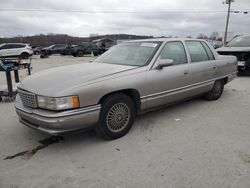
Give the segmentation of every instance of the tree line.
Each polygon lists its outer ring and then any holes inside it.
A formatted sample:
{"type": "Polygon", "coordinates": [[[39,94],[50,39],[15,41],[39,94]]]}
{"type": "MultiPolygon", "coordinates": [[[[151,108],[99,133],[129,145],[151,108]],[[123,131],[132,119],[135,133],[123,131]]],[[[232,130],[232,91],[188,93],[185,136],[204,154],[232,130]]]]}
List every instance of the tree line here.
{"type": "Polygon", "coordinates": [[[0,38],[0,43],[26,43],[31,45],[32,46],[44,46],[42,47],[49,46],[55,44],[67,44],[69,45],[78,44],[82,42],[90,42],[97,39],[107,38],[115,41],[120,40],[126,40],[152,38],[152,36],[142,36],[136,35],[120,34],[100,35],[89,37],[77,37],[71,36],[64,34],[49,34],[45,35],[43,34],[39,34],[41,35],[27,36],[19,36],[7,38],[0,38]]]}

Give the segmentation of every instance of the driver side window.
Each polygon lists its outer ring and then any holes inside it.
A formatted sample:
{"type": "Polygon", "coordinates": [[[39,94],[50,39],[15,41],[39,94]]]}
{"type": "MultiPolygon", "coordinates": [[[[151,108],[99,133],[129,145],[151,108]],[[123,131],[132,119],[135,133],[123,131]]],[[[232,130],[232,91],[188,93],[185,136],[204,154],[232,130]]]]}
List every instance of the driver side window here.
{"type": "Polygon", "coordinates": [[[171,59],[173,60],[173,64],[176,65],[180,64],[184,64],[188,62],[187,59],[186,53],[183,44],[180,42],[176,41],[174,42],[168,42],[164,47],[161,52],[159,56],[160,59],[171,59]]]}

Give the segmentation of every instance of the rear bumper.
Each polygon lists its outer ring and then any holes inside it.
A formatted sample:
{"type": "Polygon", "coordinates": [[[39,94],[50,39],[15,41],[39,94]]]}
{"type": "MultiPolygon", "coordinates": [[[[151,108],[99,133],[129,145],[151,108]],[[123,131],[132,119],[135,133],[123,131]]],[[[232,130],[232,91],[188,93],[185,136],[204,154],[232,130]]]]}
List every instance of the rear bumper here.
{"type": "Polygon", "coordinates": [[[231,81],[235,78],[237,77],[238,72],[234,72],[234,73],[228,75],[228,78],[227,83],[231,81]]]}
{"type": "Polygon", "coordinates": [[[97,105],[89,107],[66,111],[60,112],[55,112],[44,110],[38,109],[34,109],[27,107],[23,106],[21,100],[17,98],[15,105],[16,111],[19,117],[20,122],[25,125],[34,129],[47,133],[54,135],[67,132],[73,131],[90,128],[91,127],[98,122],[101,106],[97,105]]]}

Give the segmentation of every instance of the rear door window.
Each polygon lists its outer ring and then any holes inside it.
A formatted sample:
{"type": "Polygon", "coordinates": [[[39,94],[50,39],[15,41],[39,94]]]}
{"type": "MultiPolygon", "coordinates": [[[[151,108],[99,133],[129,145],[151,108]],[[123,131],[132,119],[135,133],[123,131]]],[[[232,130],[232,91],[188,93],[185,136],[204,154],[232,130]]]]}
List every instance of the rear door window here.
{"type": "Polygon", "coordinates": [[[12,48],[24,48],[25,46],[26,45],[20,44],[12,44],[12,48]]]}
{"type": "Polygon", "coordinates": [[[5,45],[4,49],[10,49],[14,48],[13,44],[9,44],[5,45]]]}
{"type": "Polygon", "coordinates": [[[206,51],[209,58],[209,60],[214,60],[214,56],[211,50],[208,45],[204,42],[202,42],[202,44],[206,51]]]}
{"type": "Polygon", "coordinates": [[[202,42],[196,41],[186,41],[186,44],[188,48],[190,54],[191,60],[191,62],[195,62],[208,61],[209,59],[209,57],[205,49],[201,43],[202,42]]]}

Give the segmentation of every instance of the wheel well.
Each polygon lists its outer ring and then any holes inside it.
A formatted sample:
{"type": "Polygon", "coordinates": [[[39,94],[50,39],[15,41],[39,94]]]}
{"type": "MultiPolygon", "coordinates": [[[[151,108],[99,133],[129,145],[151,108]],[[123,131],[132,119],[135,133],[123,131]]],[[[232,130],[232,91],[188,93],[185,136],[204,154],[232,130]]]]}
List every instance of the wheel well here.
{"type": "Polygon", "coordinates": [[[22,52],[21,55],[25,55],[23,54],[28,55],[30,54],[27,52],[22,52]]]}
{"type": "Polygon", "coordinates": [[[224,80],[224,84],[227,84],[228,80],[228,77],[227,77],[222,80],[224,80]]]}
{"type": "Polygon", "coordinates": [[[29,58],[30,54],[27,52],[22,52],[19,57],[19,58],[24,59],[29,58]]]}
{"type": "Polygon", "coordinates": [[[139,92],[135,89],[124,89],[126,90],[121,90],[109,93],[105,95],[100,99],[98,103],[100,104],[109,96],[117,93],[121,93],[125,94],[130,97],[133,101],[134,103],[136,108],[136,112],[139,112],[141,105],[140,96],[139,92]]]}

